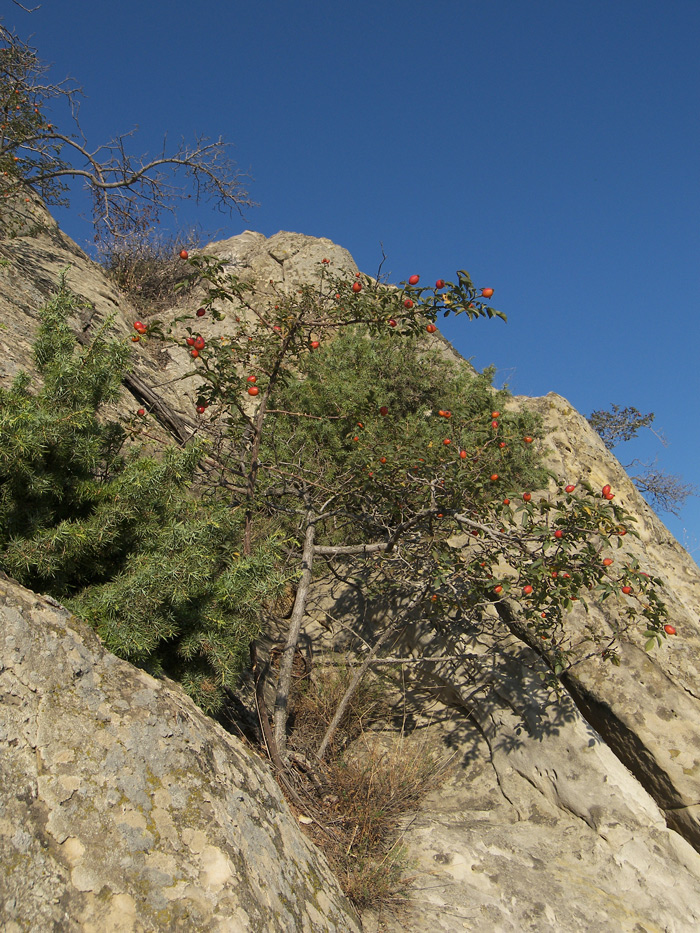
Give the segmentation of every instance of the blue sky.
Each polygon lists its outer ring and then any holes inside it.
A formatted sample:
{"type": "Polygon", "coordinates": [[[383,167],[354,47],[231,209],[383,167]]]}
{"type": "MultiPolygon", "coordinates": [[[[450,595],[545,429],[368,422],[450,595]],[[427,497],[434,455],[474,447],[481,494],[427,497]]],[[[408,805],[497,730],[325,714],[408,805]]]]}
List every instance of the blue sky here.
{"type": "MultiPolygon", "coordinates": [[[[669,445],[665,447],[651,434],[617,451],[621,461],[644,458],[700,486],[700,433],[697,423],[700,273],[700,8],[699,0],[439,0],[265,1],[122,0],[116,5],[83,0],[45,0],[33,15],[6,3],[5,23],[32,40],[57,80],[71,74],[86,93],[79,116],[87,139],[95,145],[139,125],[134,150],[156,152],[166,132],[173,141],[201,134],[231,140],[240,170],[251,173],[250,194],[260,204],[241,219],[187,203],[178,220],[223,238],[251,228],[269,236],[281,229],[328,237],[349,250],[362,270],[375,273],[384,248],[392,281],[417,273],[425,283],[465,267],[478,285],[494,287],[493,304],[507,314],[510,322],[448,320],[440,329],[479,369],[492,363],[515,394],[559,392],[585,414],[613,403],[654,412],[669,445]]],[[[680,518],[661,516],[679,540],[700,558],[700,498],[690,498],[680,518]]],[[[79,192],[70,211],[55,212],[65,231],[88,247],[91,228],[81,216],[79,192]]]]}

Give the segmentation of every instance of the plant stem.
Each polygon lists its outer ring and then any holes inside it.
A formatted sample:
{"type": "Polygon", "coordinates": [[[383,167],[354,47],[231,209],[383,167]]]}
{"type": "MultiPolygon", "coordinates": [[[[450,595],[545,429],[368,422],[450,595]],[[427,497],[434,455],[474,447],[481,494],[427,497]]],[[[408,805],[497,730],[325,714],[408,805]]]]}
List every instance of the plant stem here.
{"type": "Polygon", "coordinates": [[[424,595],[425,587],[412,598],[404,611],[382,633],[368,653],[362,664],[357,670],[340,702],[317,751],[317,757],[322,760],[353,697],[360,683],[370,666],[374,661],[379,650],[392,634],[398,631],[406,617],[419,602],[424,595]]]}
{"type": "Polygon", "coordinates": [[[302,574],[297,591],[290,621],[286,644],[281,656],[274,710],[274,737],[280,757],[284,759],[286,755],[286,733],[288,713],[288,702],[292,679],[294,657],[299,638],[311,581],[314,555],[315,518],[310,508],[307,512],[304,544],[301,562],[302,574]]]}

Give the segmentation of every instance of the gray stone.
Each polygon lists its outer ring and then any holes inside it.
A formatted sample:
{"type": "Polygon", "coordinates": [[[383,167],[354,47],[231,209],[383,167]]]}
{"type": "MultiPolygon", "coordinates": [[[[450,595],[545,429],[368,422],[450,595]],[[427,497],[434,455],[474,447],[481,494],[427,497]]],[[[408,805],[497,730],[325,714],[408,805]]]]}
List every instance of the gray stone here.
{"type": "Polygon", "coordinates": [[[619,607],[588,600],[588,611],[578,608],[568,618],[573,631],[583,634],[590,626],[602,633],[611,633],[619,625],[625,630],[621,665],[615,669],[596,657],[579,659],[565,681],[582,710],[628,768],[634,772],[664,811],[669,822],[700,850],[700,641],[700,569],[647,504],[621,466],[586,421],[566,400],[552,393],[544,398],[516,400],[543,414],[547,431],[545,441],[548,463],[556,473],[573,483],[586,479],[596,487],[611,484],[617,500],[634,515],[637,537],[628,533],[615,556],[615,566],[636,558],[643,570],[661,579],[670,622],[679,633],[647,653],[642,631],[627,627],[619,607]]]}
{"type": "Polygon", "coordinates": [[[544,667],[527,647],[503,641],[491,651],[491,687],[475,694],[458,669],[437,672],[431,680],[451,702],[447,707],[432,706],[435,723],[422,722],[416,734],[435,732],[456,752],[456,766],[449,780],[425,799],[418,813],[407,822],[402,839],[412,866],[410,919],[403,928],[418,933],[439,930],[566,931],[570,933],[653,930],[690,931],[700,927],[700,854],[665,822],[664,814],[567,697],[549,696],[538,676],[544,667]]]}
{"type": "MultiPolygon", "coordinates": [[[[403,837],[413,862],[413,906],[404,927],[414,933],[461,930],[554,933],[594,933],[656,931],[690,933],[700,924],[699,856],[676,834],[666,830],[659,812],[652,818],[648,805],[640,809],[637,821],[632,815],[633,805],[620,821],[596,829],[574,812],[562,810],[516,769],[510,774],[505,789],[490,759],[490,749],[477,729],[462,725],[458,742],[468,750],[452,779],[427,799],[403,837]]],[[[606,771],[601,770],[589,789],[593,793],[602,786],[606,771]]],[[[615,774],[616,790],[622,794],[632,786],[615,774]]],[[[635,801],[639,801],[639,788],[631,790],[635,801]]],[[[592,755],[599,756],[600,747],[595,745],[592,755]]],[[[558,769],[568,765],[559,757],[558,769]]]]}
{"type": "MultiPolygon", "coordinates": [[[[700,925],[700,622],[700,570],[638,494],[618,461],[566,399],[553,395],[512,401],[544,415],[547,463],[567,482],[611,483],[617,499],[638,518],[639,539],[628,533],[615,561],[637,557],[647,571],[661,578],[676,636],[648,654],[639,632],[626,630],[619,669],[582,655],[566,676],[564,696],[555,702],[540,685],[541,660],[490,615],[477,639],[466,633],[460,645],[445,645],[408,627],[402,649],[408,653],[462,649],[472,662],[432,665],[411,688],[426,688],[443,726],[431,721],[418,698],[411,710],[423,733],[457,751],[457,770],[404,827],[404,839],[414,866],[413,895],[402,919],[383,918],[386,931],[650,931],[695,931],[700,925]]],[[[0,730],[3,782],[0,839],[4,872],[0,889],[5,929],[125,930],[178,929],[265,930],[352,930],[357,928],[323,860],[302,837],[261,762],[202,716],[172,684],[157,682],[117,660],[57,605],[5,581],[0,730]]],[[[92,309],[73,321],[77,331],[114,316],[113,331],[127,337],[135,315],[127,300],[57,226],[38,202],[30,202],[13,234],[0,243],[0,311],[11,326],[0,333],[3,385],[21,368],[32,370],[30,351],[40,309],[65,268],[70,288],[86,298],[92,309]]],[[[327,240],[281,232],[270,238],[248,231],[204,248],[242,278],[255,281],[263,301],[316,278],[323,258],[340,274],[353,275],[357,268],[348,252],[327,240]]],[[[197,380],[181,380],[190,363],[185,347],[156,352],[140,346],[134,356],[135,374],[179,417],[185,436],[198,428],[192,416],[197,380]]],[[[373,609],[337,589],[316,592],[306,630],[333,644],[333,617],[373,625],[373,609]]],[[[568,617],[573,632],[610,632],[624,620],[612,603],[589,602],[568,617]]],[[[137,400],[126,389],[115,411],[133,413],[137,400]]],[[[180,299],[165,321],[200,301],[197,294],[180,299]]],[[[209,340],[225,336],[228,324],[207,321],[209,340]]],[[[168,437],[168,425],[152,424],[156,436],[168,437]]],[[[460,358],[445,340],[440,346],[451,359],[460,358]]],[[[366,930],[377,929],[379,921],[366,915],[366,930]]]]}
{"type": "Polygon", "coordinates": [[[155,679],[108,654],[94,634],[66,612],[2,576],[0,580],[0,719],[4,734],[0,766],[0,853],[3,869],[0,879],[0,925],[5,930],[170,931],[359,931],[359,927],[322,854],[304,837],[263,761],[200,712],[175,684],[155,679]]]}

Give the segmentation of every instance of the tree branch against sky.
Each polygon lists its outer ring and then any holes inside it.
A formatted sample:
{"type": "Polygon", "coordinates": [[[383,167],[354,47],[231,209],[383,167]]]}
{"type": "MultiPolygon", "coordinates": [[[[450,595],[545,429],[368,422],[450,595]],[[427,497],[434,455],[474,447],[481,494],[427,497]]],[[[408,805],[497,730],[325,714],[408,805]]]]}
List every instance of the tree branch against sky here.
{"type": "MultiPolygon", "coordinates": [[[[659,466],[657,460],[650,462],[635,458],[630,462],[622,465],[635,485],[655,510],[665,512],[678,517],[690,496],[697,496],[697,488],[691,483],[686,483],[680,475],[671,473],[659,466]]],[[[647,428],[667,447],[667,441],[663,435],[651,427],[655,417],[653,412],[643,414],[633,406],[623,408],[613,403],[608,410],[596,410],[586,419],[603,441],[608,450],[614,450],[619,444],[634,440],[641,429],[647,428]]]]}
{"type": "MultiPolygon", "coordinates": [[[[630,0],[594,6],[544,0],[535,9],[495,3],[416,7],[411,17],[396,16],[392,6],[358,0],[353,8],[356,41],[339,42],[349,26],[341,5],[295,10],[295,42],[290,44],[291,10],[284,2],[221,8],[216,17],[200,18],[193,36],[191,4],[181,0],[147,4],[125,0],[118,5],[44,4],[32,15],[13,2],[5,5],[4,25],[40,49],[41,59],[54,63],[44,84],[73,74],[89,96],[78,96],[83,135],[74,138],[90,154],[139,125],[139,134],[123,139],[129,155],[159,157],[167,134],[171,156],[180,140],[235,138],[237,163],[255,174],[254,200],[261,204],[244,225],[268,237],[284,229],[328,238],[348,249],[360,269],[374,269],[383,243],[388,277],[393,281],[409,268],[434,281],[467,261],[496,291],[498,305],[516,310],[512,324],[496,337],[482,325],[465,332],[459,321],[445,320],[440,331],[477,369],[496,365],[496,383],[531,398],[556,391],[582,413],[604,408],[610,398],[633,398],[642,412],[653,411],[667,434],[664,468],[699,486],[700,435],[689,428],[698,387],[695,355],[698,299],[696,230],[700,204],[697,176],[698,124],[697,50],[700,4],[687,2],[641,8],[630,0]],[[440,37],[435,66],[423,69],[427,35],[440,37]],[[585,321],[591,338],[581,339],[580,322],[585,321]]],[[[245,230],[237,212],[203,211],[182,168],[168,182],[192,195],[173,202],[178,215],[163,211],[158,229],[166,237],[210,225],[207,240],[228,238],[245,230]]],[[[92,205],[81,179],[54,178],[53,185],[68,184],[71,206],[52,208],[61,229],[94,256],[92,205]]],[[[690,497],[680,519],[665,514],[664,521],[681,542],[700,537],[700,499],[690,497]]],[[[44,115],[57,131],[72,139],[73,125],[58,101],[44,115]]],[[[646,431],[635,443],[634,456],[652,463],[654,440],[646,431]]],[[[82,170],[90,165],[64,146],[62,156],[82,170]]]]}
{"type": "Polygon", "coordinates": [[[72,184],[81,182],[91,196],[95,238],[128,236],[135,231],[151,228],[164,211],[174,212],[177,202],[192,197],[196,203],[206,202],[225,212],[240,211],[251,204],[243,176],[230,157],[230,145],[221,136],[214,140],[202,135],[169,147],[167,135],[157,156],[137,155],[131,150],[136,130],[121,133],[95,147],[86,141],[78,117],[81,89],[70,78],[57,83],[46,80],[49,70],[37,51],[0,22],[0,164],[6,194],[30,188],[49,205],[68,206],[72,184]],[[69,132],[60,129],[45,115],[58,105],[70,127],[69,132]]]}

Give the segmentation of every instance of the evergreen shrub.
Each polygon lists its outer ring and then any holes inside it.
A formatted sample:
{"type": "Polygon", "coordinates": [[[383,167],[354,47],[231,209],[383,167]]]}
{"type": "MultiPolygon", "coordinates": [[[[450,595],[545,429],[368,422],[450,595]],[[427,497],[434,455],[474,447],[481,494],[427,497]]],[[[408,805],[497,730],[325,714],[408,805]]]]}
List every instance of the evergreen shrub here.
{"type": "Polygon", "coordinates": [[[117,399],[130,354],[124,342],[107,337],[108,324],[85,346],[80,347],[67,321],[80,305],[63,283],[43,311],[34,350],[42,387],[33,392],[29,375],[22,372],[8,389],[0,389],[0,566],[25,586],[58,598],[95,628],[111,651],[151,671],[176,677],[203,708],[212,713],[221,705],[224,687],[234,683],[246,659],[250,641],[258,632],[261,605],[283,587],[284,577],[275,567],[279,542],[273,538],[262,541],[250,555],[240,555],[240,521],[233,511],[214,497],[195,496],[191,487],[204,450],[201,442],[164,450],[160,459],[144,456],[129,442],[129,427],[104,417],[104,407],[117,399]]]}

